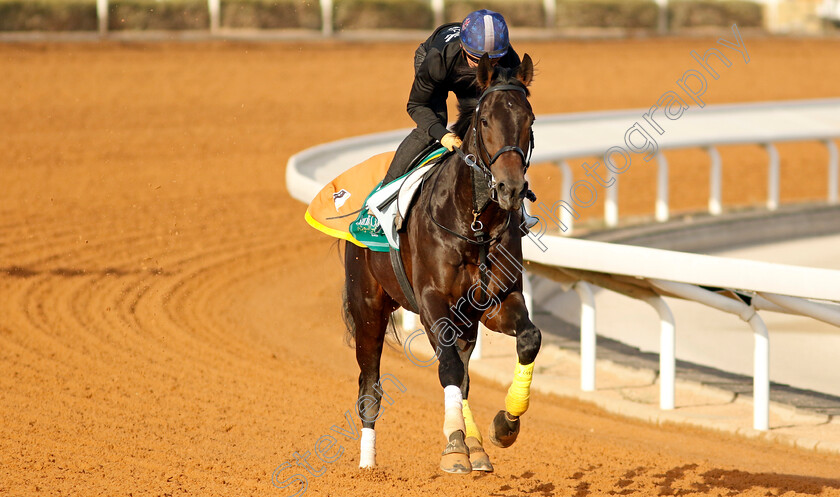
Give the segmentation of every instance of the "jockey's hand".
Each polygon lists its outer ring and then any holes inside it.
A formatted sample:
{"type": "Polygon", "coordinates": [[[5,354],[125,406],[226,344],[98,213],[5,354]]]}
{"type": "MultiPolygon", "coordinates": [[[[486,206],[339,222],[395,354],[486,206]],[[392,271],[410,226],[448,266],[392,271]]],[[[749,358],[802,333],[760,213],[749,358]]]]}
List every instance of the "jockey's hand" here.
{"type": "Polygon", "coordinates": [[[448,151],[452,151],[456,147],[460,148],[462,145],[462,140],[455,134],[450,132],[443,136],[440,140],[441,145],[447,149],[448,151]]]}

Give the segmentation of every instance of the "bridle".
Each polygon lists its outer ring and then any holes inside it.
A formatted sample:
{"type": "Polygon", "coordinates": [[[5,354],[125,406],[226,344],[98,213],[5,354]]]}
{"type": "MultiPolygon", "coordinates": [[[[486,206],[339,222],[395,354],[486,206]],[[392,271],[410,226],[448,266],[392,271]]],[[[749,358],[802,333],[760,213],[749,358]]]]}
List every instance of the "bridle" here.
{"type": "MultiPolygon", "coordinates": [[[[509,152],[516,152],[522,160],[525,173],[528,169],[534,146],[534,139],[533,128],[529,128],[529,148],[527,154],[517,145],[507,145],[502,147],[491,156],[480,134],[478,123],[481,113],[481,106],[485,98],[491,93],[498,91],[517,91],[527,98],[527,92],[524,87],[512,84],[503,84],[489,87],[480,95],[473,115],[472,124],[473,149],[477,150],[477,154],[466,154],[458,147],[454,147],[455,151],[465,164],[483,176],[487,181],[487,186],[490,192],[489,199],[498,203],[498,195],[495,178],[490,167],[497,161],[502,154],[509,152]],[[490,157],[489,163],[485,162],[484,156],[490,157]]],[[[433,217],[429,209],[429,217],[439,228],[469,243],[482,246],[498,240],[506,232],[511,216],[509,211],[504,225],[497,235],[489,239],[485,238],[487,234],[483,232],[483,224],[477,219],[486,206],[477,205],[476,192],[473,188],[473,220],[470,226],[476,239],[472,239],[442,225],[433,217]]],[[[525,197],[530,192],[523,192],[522,196],[525,197]]],[[[437,176],[434,181],[433,190],[437,182],[437,176]]]]}
{"type": "Polygon", "coordinates": [[[533,127],[529,132],[529,148],[527,154],[517,145],[507,145],[502,147],[491,157],[483,139],[480,135],[480,127],[476,125],[480,117],[481,104],[487,95],[496,91],[518,91],[527,96],[526,89],[518,85],[507,84],[490,87],[484,91],[478,100],[472,121],[473,141],[474,148],[477,152],[477,157],[473,154],[466,154],[459,148],[455,148],[456,154],[469,166],[485,176],[491,193],[491,200],[498,202],[498,195],[495,178],[490,167],[497,161],[502,154],[509,152],[516,152],[522,159],[525,173],[528,169],[534,146],[534,140],[533,127]],[[489,163],[485,163],[484,156],[490,157],[489,163]]]}
{"type": "MultiPolygon", "coordinates": [[[[477,123],[480,117],[481,105],[487,95],[497,91],[518,91],[527,97],[527,91],[521,86],[509,84],[488,87],[478,99],[472,122],[473,140],[474,148],[477,152],[477,157],[473,154],[465,154],[458,146],[454,149],[458,155],[468,166],[484,176],[487,181],[487,185],[490,190],[490,200],[498,202],[498,196],[495,179],[490,168],[502,154],[509,152],[516,152],[522,159],[525,173],[527,171],[534,146],[534,139],[533,128],[530,129],[529,148],[527,154],[517,145],[507,145],[502,147],[491,157],[484,142],[479,133],[477,123]],[[490,157],[489,163],[485,163],[484,156],[490,157]]],[[[479,298],[483,303],[484,297],[488,294],[489,276],[488,248],[491,244],[499,240],[507,232],[513,211],[509,211],[504,224],[495,236],[489,238],[489,233],[485,233],[483,224],[477,219],[485,207],[477,204],[476,193],[474,184],[472,195],[473,199],[473,220],[470,226],[473,233],[474,238],[463,235],[439,223],[434,217],[431,210],[431,202],[427,202],[426,206],[428,216],[437,227],[450,234],[474,246],[478,246],[479,276],[481,293],[479,298]]],[[[440,174],[436,174],[432,187],[434,192],[440,174]]]]}

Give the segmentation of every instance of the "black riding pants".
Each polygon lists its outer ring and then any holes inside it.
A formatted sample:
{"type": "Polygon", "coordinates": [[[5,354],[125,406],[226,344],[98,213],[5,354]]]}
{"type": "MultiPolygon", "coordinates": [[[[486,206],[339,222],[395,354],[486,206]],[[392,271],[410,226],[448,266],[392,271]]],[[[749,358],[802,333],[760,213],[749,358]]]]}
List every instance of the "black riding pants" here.
{"type": "Polygon", "coordinates": [[[383,182],[385,184],[396,179],[406,173],[419,154],[437,141],[432,138],[425,132],[415,128],[402,142],[397,149],[383,182]]]}

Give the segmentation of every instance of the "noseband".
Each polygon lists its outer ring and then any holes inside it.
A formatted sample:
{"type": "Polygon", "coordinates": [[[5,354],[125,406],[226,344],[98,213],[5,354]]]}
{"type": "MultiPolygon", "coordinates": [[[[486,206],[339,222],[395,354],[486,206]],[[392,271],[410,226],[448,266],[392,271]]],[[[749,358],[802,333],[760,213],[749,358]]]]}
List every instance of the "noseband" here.
{"type": "Polygon", "coordinates": [[[530,130],[529,149],[527,155],[519,146],[513,145],[502,146],[490,159],[488,164],[484,162],[483,155],[490,156],[483,139],[480,135],[477,124],[480,114],[481,104],[487,95],[496,91],[518,91],[527,96],[526,90],[522,86],[506,84],[494,86],[485,90],[479,98],[474,114],[472,126],[474,148],[478,151],[477,157],[473,154],[465,154],[460,148],[454,148],[461,159],[470,167],[483,174],[488,181],[488,186],[491,192],[492,201],[498,201],[498,193],[496,187],[496,181],[490,168],[502,154],[509,152],[515,152],[521,157],[526,173],[530,164],[530,160],[534,145],[533,129],[530,130]]]}

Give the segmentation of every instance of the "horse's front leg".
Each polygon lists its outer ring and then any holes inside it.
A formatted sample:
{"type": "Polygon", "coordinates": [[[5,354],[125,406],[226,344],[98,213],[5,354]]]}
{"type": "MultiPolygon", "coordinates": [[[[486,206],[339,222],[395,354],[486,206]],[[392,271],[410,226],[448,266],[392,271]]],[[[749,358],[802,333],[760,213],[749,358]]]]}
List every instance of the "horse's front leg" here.
{"type": "Polygon", "coordinates": [[[444,390],[444,414],[443,433],[447,443],[442,455],[440,466],[446,473],[467,474],[472,471],[469,454],[465,439],[467,430],[463,413],[463,399],[462,386],[465,386],[465,366],[460,356],[457,340],[462,333],[451,318],[445,297],[431,292],[426,292],[421,298],[421,319],[429,334],[429,339],[437,354],[440,383],[444,390]]]}
{"type": "MultiPolygon", "coordinates": [[[[468,402],[470,378],[469,377],[469,363],[471,355],[476,345],[475,339],[470,340],[459,340],[461,346],[459,349],[459,355],[464,366],[464,376],[461,387],[463,399],[463,406],[462,411],[466,429],[465,434],[466,438],[465,440],[469,453],[469,457],[473,472],[474,471],[492,472],[494,469],[488,455],[484,449],[482,437],[468,402]]],[[[477,325],[470,330],[470,337],[480,332],[477,329],[477,325]]]]}
{"type": "Polygon", "coordinates": [[[541,332],[530,320],[523,296],[520,291],[514,291],[507,296],[497,309],[488,310],[485,316],[493,315],[484,320],[484,324],[492,330],[515,336],[516,341],[518,361],[515,368],[513,380],[505,399],[505,409],[498,412],[491,424],[489,434],[491,442],[500,447],[506,448],[513,444],[518,436],[520,425],[519,417],[525,413],[529,406],[530,389],[535,360],[541,345],[541,332]]]}

